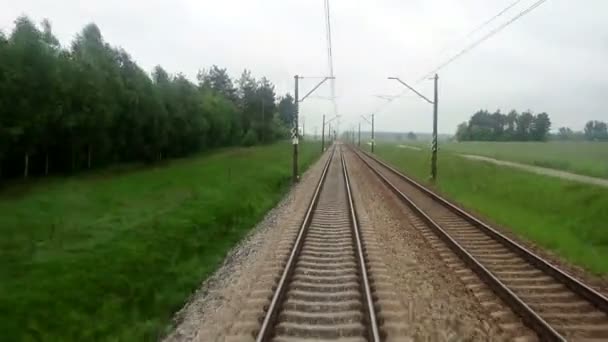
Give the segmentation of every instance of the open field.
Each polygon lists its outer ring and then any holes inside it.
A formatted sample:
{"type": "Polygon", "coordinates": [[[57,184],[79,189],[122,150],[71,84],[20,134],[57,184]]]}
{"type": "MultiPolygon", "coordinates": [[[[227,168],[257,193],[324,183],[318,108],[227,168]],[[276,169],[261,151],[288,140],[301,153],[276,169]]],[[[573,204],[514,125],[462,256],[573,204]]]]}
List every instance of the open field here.
{"type": "MultiPolygon", "coordinates": [[[[508,227],[521,236],[549,249],[573,263],[582,266],[595,273],[608,274],[608,232],[605,228],[608,217],[608,189],[529,173],[488,163],[482,163],[465,159],[450,153],[440,153],[438,165],[438,181],[435,187],[450,198],[504,227],[508,227]]],[[[426,149],[419,151],[401,148],[393,145],[379,145],[376,150],[378,155],[417,179],[427,182],[430,169],[430,152],[426,149]]]]}
{"type": "Polygon", "coordinates": [[[462,142],[460,143],[444,143],[440,145],[440,149],[465,154],[471,154],[491,157],[497,159],[510,161],[568,171],[584,175],[608,178],[608,142],[549,142],[545,143],[531,142],[462,142]]]}
{"type": "MultiPolygon", "coordinates": [[[[291,171],[291,149],[287,142],[263,147],[226,149],[213,153],[176,161],[159,167],[114,173],[106,170],[84,176],[44,181],[29,187],[14,185],[0,193],[0,328],[3,340],[76,340],[80,341],[115,340],[131,341],[154,340],[165,332],[175,311],[179,309],[204,278],[216,269],[226,253],[281,197],[289,186],[291,171]]],[[[320,147],[311,143],[301,147],[301,165],[305,168],[318,156],[320,147]]]]}

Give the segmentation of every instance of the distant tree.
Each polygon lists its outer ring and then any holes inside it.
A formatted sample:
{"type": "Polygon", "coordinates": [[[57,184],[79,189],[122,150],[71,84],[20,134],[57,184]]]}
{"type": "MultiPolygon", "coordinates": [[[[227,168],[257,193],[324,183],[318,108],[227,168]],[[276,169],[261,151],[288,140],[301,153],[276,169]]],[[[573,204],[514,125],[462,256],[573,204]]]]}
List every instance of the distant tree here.
{"type": "Polygon", "coordinates": [[[272,134],[273,139],[275,140],[279,139],[283,139],[289,136],[290,129],[289,126],[285,125],[283,121],[280,116],[280,112],[275,112],[273,116],[271,128],[272,134]]]}
{"type": "Polygon", "coordinates": [[[273,85],[267,78],[263,77],[258,83],[256,91],[256,102],[258,113],[261,113],[256,117],[258,123],[257,128],[259,140],[263,143],[267,142],[272,130],[271,125],[274,114],[277,110],[275,90],[273,85]]]}
{"type": "Polygon", "coordinates": [[[251,74],[250,70],[244,70],[237,82],[238,90],[237,89],[239,107],[242,113],[242,126],[244,131],[248,133],[251,129],[251,134],[255,134],[257,139],[258,133],[257,131],[258,127],[251,127],[259,120],[258,113],[261,118],[261,109],[258,105],[257,96],[257,92],[258,84],[256,79],[251,74]]]}
{"type": "MultiPolygon", "coordinates": [[[[6,115],[6,111],[10,108],[6,98],[4,96],[0,96],[0,181],[3,176],[3,162],[9,146],[10,144],[10,137],[9,128],[6,115]]],[[[0,63],[0,94],[7,94],[8,78],[7,72],[8,70],[6,63],[0,63]]],[[[8,41],[3,32],[0,31],[0,61],[7,61],[9,57],[8,41]]]]}
{"type": "Polygon", "coordinates": [[[505,119],[506,126],[505,137],[504,141],[505,140],[509,141],[512,140],[516,139],[517,133],[517,120],[519,115],[517,111],[513,110],[511,110],[507,115],[505,119]]]}
{"type": "Polygon", "coordinates": [[[480,110],[473,115],[469,121],[469,131],[471,132],[471,136],[476,140],[487,141],[493,140],[495,136],[494,131],[496,126],[493,119],[491,114],[487,111],[483,110],[480,110]]]}
{"type": "Polygon", "coordinates": [[[114,114],[113,123],[111,129],[115,135],[114,145],[121,147],[118,152],[121,160],[138,160],[151,161],[162,159],[162,151],[167,142],[165,127],[167,123],[167,113],[162,103],[161,98],[152,81],[148,76],[131,58],[125,50],[117,50],[116,55],[119,66],[119,71],[123,88],[119,99],[120,109],[114,114]]]}
{"type": "Polygon", "coordinates": [[[246,146],[251,146],[257,143],[257,139],[256,134],[253,129],[250,128],[245,135],[243,139],[243,145],[246,146]]]}
{"type": "Polygon", "coordinates": [[[76,87],[81,90],[76,94],[77,129],[72,134],[73,142],[79,154],[83,149],[86,156],[86,167],[90,169],[93,164],[95,153],[100,158],[107,156],[111,146],[111,124],[120,109],[120,103],[116,100],[124,90],[120,74],[117,52],[110,47],[104,40],[98,27],[94,24],[87,24],[72,44],[72,53],[76,68],[78,82],[76,87]]]}
{"type": "Polygon", "coordinates": [[[560,127],[558,131],[558,132],[557,136],[559,140],[569,140],[573,134],[573,130],[567,127],[560,127]]]}
{"type": "Polygon", "coordinates": [[[502,114],[501,114],[500,110],[498,110],[492,114],[491,115],[492,130],[493,134],[492,140],[502,140],[504,139],[504,135],[506,119],[504,115],[502,114]]]}
{"type": "Polygon", "coordinates": [[[293,115],[295,111],[295,107],[294,98],[290,94],[286,94],[285,96],[280,99],[278,106],[278,110],[280,118],[284,125],[291,126],[293,119],[293,115]]]}
{"type": "Polygon", "coordinates": [[[457,141],[465,141],[472,140],[469,131],[469,126],[467,122],[462,122],[464,123],[459,124],[457,128],[457,131],[455,136],[457,141]]]}
{"type": "Polygon", "coordinates": [[[597,121],[595,123],[595,133],[597,140],[606,140],[608,139],[608,135],[607,122],[597,121]]]}
{"type": "Polygon", "coordinates": [[[50,133],[46,124],[50,121],[55,109],[54,89],[57,80],[54,74],[56,67],[55,54],[45,41],[43,34],[29,18],[21,17],[16,20],[14,29],[9,39],[7,65],[12,71],[7,82],[3,95],[7,100],[7,109],[5,121],[8,127],[9,139],[16,143],[12,146],[23,155],[23,176],[27,178],[30,172],[30,157],[39,147],[40,137],[45,137],[50,133]]]}
{"type": "Polygon", "coordinates": [[[413,132],[409,132],[407,135],[407,139],[412,141],[416,141],[417,139],[417,135],[413,132]]]}
{"type": "Polygon", "coordinates": [[[585,126],[584,131],[585,136],[587,139],[588,140],[594,140],[595,136],[595,121],[588,121],[585,126]]]}
{"type": "Polygon", "coordinates": [[[239,111],[236,105],[231,101],[226,98],[214,96],[209,92],[204,89],[200,89],[203,93],[203,105],[204,111],[208,117],[209,125],[209,139],[208,144],[212,147],[232,145],[240,143],[241,136],[243,136],[239,111]]]}
{"type": "Polygon", "coordinates": [[[523,141],[531,140],[530,138],[531,136],[532,126],[534,119],[534,117],[531,112],[527,111],[522,113],[518,116],[517,121],[517,139],[523,141]]]}
{"type": "Polygon", "coordinates": [[[236,102],[237,100],[236,90],[233,85],[232,81],[229,76],[225,68],[221,68],[214,64],[208,71],[206,70],[199,71],[197,77],[201,85],[208,87],[215,91],[217,93],[222,95],[231,101],[236,102]]]}
{"type": "Polygon", "coordinates": [[[606,123],[601,121],[588,121],[585,126],[584,131],[585,139],[593,141],[599,141],[608,140],[608,127],[606,123]]]}
{"type": "Polygon", "coordinates": [[[525,112],[519,115],[514,109],[506,116],[498,110],[493,113],[491,113],[486,110],[479,110],[472,116],[468,122],[461,123],[457,128],[455,138],[459,141],[466,141],[470,140],[483,141],[543,141],[548,138],[551,125],[549,116],[545,113],[541,113],[535,116],[530,112],[525,112]]]}
{"type": "Polygon", "coordinates": [[[548,114],[544,113],[540,113],[534,117],[530,134],[533,140],[540,141],[544,141],[547,139],[551,124],[548,114]]]}
{"type": "Polygon", "coordinates": [[[170,75],[160,66],[156,66],[151,73],[152,80],[159,103],[158,113],[159,117],[159,125],[162,125],[159,130],[158,134],[159,154],[159,161],[164,157],[168,157],[176,151],[175,144],[178,133],[175,125],[178,120],[175,116],[175,108],[177,105],[175,102],[174,90],[172,86],[172,80],[170,75]]]}

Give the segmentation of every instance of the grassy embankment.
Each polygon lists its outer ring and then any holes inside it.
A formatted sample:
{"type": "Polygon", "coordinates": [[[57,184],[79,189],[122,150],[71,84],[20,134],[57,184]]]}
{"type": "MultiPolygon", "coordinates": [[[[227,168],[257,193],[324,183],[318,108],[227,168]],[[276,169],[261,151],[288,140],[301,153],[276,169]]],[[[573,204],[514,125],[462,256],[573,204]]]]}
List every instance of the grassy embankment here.
{"type": "MultiPolygon", "coordinates": [[[[290,182],[291,150],[287,142],[263,147],[227,149],[186,159],[172,161],[166,166],[116,173],[108,170],[77,177],[43,181],[33,186],[13,185],[0,194],[0,340],[11,341],[23,340],[84,341],[111,340],[135,341],[154,340],[168,329],[172,314],[181,307],[200,282],[218,267],[229,248],[242,238],[284,194],[290,182]]],[[[301,164],[304,169],[319,156],[320,145],[309,143],[301,147],[301,164]]]]}
{"type": "MultiPolygon", "coordinates": [[[[468,160],[445,151],[439,155],[437,189],[450,198],[504,227],[508,227],[521,236],[549,249],[573,263],[580,265],[595,273],[608,274],[608,232],[605,227],[608,220],[608,189],[600,187],[572,182],[482,162],[468,160]]],[[[391,145],[381,145],[376,149],[379,156],[418,180],[427,181],[430,171],[430,153],[427,149],[416,151],[391,145]]]]}
{"type": "Polygon", "coordinates": [[[529,142],[464,142],[462,143],[445,143],[441,145],[443,150],[451,151],[464,154],[474,154],[504,160],[568,171],[585,175],[604,178],[608,178],[608,143],[604,142],[549,142],[545,143],[529,142]]]}

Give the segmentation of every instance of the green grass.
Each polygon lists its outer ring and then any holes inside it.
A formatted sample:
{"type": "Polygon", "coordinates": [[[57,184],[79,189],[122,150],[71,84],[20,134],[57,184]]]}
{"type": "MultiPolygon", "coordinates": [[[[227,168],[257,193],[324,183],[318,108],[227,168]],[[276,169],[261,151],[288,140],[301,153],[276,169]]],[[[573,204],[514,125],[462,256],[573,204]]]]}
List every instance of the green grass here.
{"type": "MultiPolygon", "coordinates": [[[[521,236],[553,251],[567,260],[598,274],[608,274],[608,231],[605,226],[608,221],[608,189],[601,187],[577,183],[480,162],[468,160],[445,151],[439,154],[437,190],[462,205],[521,236]]],[[[422,151],[414,151],[390,145],[381,145],[376,149],[379,156],[420,181],[426,182],[430,173],[430,152],[426,149],[422,151]]]]}
{"type": "Polygon", "coordinates": [[[545,143],[531,142],[464,142],[462,143],[445,143],[441,145],[444,150],[460,153],[481,155],[498,159],[563,170],[596,177],[608,178],[608,143],[604,142],[549,142],[545,143]]]}
{"type": "MultiPolygon", "coordinates": [[[[84,176],[38,182],[35,186],[13,185],[0,194],[0,340],[87,341],[110,340],[134,341],[155,340],[169,330],[171,318],[203,280],[219,266],[229,248],[242,238],[284,194],[290,182],[291,146],[285,143],[262,147],[227,149],[191,158],[173,161],[161,167],[119,172],[102,171],[84,176]]],[[[301,164],[304,169],[318,157],[320,146],[310,143],[301,148],[301,164]]]]}

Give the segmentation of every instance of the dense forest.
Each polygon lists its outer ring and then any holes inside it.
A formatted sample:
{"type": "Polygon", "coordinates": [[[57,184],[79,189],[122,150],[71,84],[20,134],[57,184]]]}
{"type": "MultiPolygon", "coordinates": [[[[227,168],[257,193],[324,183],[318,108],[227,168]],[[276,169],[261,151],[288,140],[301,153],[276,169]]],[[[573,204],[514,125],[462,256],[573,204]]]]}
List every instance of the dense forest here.
{"type": "Polygon", "coordinates": [[[544,141],[548,138],[551,125],[550,119],[547,113],[542,113],[535,115],[530,112],[525,112],[519,113],[514,110],[505,115],[498,110],[492,114],[486,110],[480,110],[473,115],[468,122],[461,123],[457,128],[456,137],[457,141],[544,141]]]}
{"type": "Polygon", "coordinates": [[[180,73],[172,75],[158,66],[149,74],[139,66],[126,51],[105,42],[99,28],[94,24],[86,25],[72,42],[69,48],[62,48],[47,19],[38,26],[27,17],[19,17],[10,35],[0,32],[0,178],[57,173],[70,173],[115,163],[136,161],[155,162],[168,158],[184,156],[201,150],[232,145],[250,145],[269,142],[286,136],[293,111],[293,98],[288,95],[278,100],[272,83],[267,78],[255,79],[247,69],[233,82],[226,70],[215,66],[199,72],[196,85],[180,73]]]}

